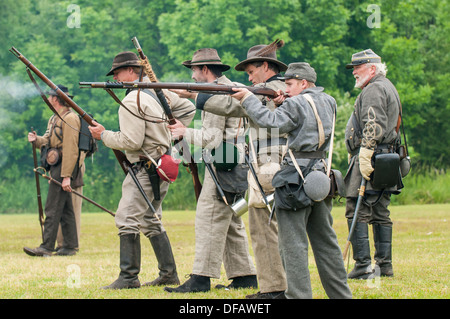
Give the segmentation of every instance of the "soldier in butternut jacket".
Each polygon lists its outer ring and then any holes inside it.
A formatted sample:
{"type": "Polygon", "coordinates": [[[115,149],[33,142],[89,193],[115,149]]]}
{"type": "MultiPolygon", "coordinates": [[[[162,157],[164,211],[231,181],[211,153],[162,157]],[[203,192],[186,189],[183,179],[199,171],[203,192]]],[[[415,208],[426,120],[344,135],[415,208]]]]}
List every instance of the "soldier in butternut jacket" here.
{"type": "MultiPolygon", "coordinates": [[[[83,185],[81,169],[84,162],[85,153],[80,154],[78,146],[79,132],[81,125],[79,116],[70,110],[69,106],[54,92],[50,92],[48,99],[59,115],[53,115],[49,120],[46,132],[43,136],[37,136],[35,132],[28,133],[28,141],[34,143],[35,147],[40,148],[45,146],[49,150],[48,163],[50,166],[50,173],[51,177],[61,183],[62,187],[54,183],[50,183],[45,208],[45,216],[43,239],[42,243],[39,247],[32,249],[25,246],[24,250],[28,255],[35,256],[51,256],[54,250],[59,226],[61,224],[63,239],[62,247],[58,250],[57,255],[74,255],[78,246],[78,240],[74,210],[71,193],[72,189],[78,189],[83,185]]],[[[65,93],[68,94],[68,88],[59,85],[58,87],[65,93]]]]}

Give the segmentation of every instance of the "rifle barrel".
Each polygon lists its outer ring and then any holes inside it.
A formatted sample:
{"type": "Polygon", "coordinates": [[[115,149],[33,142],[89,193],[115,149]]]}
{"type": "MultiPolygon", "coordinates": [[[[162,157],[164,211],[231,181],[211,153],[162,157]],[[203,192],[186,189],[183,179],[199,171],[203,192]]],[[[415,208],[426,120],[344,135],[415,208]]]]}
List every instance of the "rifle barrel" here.
{"type": "Polygon", "coordinates": [[[269,88],[242,86],[234,86],[217,84],[203,83],[168,82],[79,82],[80,87],[102,88],[115,89],[145,88],[152,89],[184,89],[190,91],[196,91],[200,92],[204,91],[217,94],[235,94],[234,88],[245,88],[254,93],[254,94],[268,96],[273,98],[278,96],[277,92],[269,88]]]}

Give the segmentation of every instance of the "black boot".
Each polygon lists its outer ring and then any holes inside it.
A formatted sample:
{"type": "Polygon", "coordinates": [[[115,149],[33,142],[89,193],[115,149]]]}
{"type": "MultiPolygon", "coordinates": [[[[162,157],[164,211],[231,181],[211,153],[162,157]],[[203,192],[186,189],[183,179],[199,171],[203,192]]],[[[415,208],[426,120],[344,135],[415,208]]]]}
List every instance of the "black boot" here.
{"type": "Polygon", "coordinates": [[[165,291],[170,292],[184,293],[193,292],[205,292],[210,291],[210,277],[201,276],[199,275],[191,274],[190,277],[185,283],[180,286],[175,288],[167,287],[164,288],[165,291]]]}
{"type": "Polygon", "coordinates": [[[150,282],[145,283],[144,286],[150,286],[173,285],[179,285],[180,283],[177,273],[176,266],[170,242],[166,232],[149,238],[154,251],[156,257],[158,261],[159,277],[154,280],[150,282]]]}
{"type": "Polygon", "coordinates": [[[105,289],[121,289],[140,288],[140,283],[138,277],[140,271],[141,259],[141,253],[140,238],[139,234],[129,234],[120,236],[120,268],[121,270],[118,279],[108,286],[102,288],[105,289]]]}
{"type": "Polygon", "coordinates": [[[374,256],[376,263],[380,270],[380,276],[389,276],[389,277],[394,275],[392,265],[392,226],[386,226],[379,224],[373,224],[373,230],[375,246],[375,256],[374,256]]]}
{"type": "Polygon", "coordinates": [[[227,286],[221,285],[216,285],[215,289],[216,288],[218,289],[222,289],[226,288],[229,289],[248,288],[252,288],[256,289],[258,286],[257,279],[256,275],[249,275],[247,276],[241,276],[233,278],[231,284],[227,286]]]}
{"type": "MultiPolygon", "coordinates": [[[[353,259],[356,261],[354,269],[348,274],[348,279],[367,279],[372,273],[370,251],[370,247],[368,233],[368,223],[356,222],[353,234],[350,240],[352,245],[353,251],[353,259]]],[[[348,225],[350,230],[352,220],[348,220],[348,225]]]]}

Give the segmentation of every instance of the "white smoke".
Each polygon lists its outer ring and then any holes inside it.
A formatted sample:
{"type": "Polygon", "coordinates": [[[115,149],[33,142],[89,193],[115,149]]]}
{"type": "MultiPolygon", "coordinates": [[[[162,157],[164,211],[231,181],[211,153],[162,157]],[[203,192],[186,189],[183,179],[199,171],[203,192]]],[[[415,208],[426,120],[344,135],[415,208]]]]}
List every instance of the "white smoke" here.
{"type": "Polygon", "coordinates": [[[8,140],[4,139],[4,134],[13,131],[15,126],[14,124],[20,114],[26,112],[28,109],[28,104],[31,99],[39,95],[39,93],[36,89],[33,83],[20,81],[11,76],[5,76],[0,73],[0,152],[0,170],[10,161],[9,154],[8,140]]]}
{"type": "Polygon", "coordinates": [[[21,82],[9,76],[5,76],[0,74],[0,108],[5,109],[7,108],[12,111],[19,112],[23,111],[26,106],[26,102],[30,99],[35,97],[39,95],[39,93],[36,89],[33,83],[29,82],[27,83],[21,82]]]}

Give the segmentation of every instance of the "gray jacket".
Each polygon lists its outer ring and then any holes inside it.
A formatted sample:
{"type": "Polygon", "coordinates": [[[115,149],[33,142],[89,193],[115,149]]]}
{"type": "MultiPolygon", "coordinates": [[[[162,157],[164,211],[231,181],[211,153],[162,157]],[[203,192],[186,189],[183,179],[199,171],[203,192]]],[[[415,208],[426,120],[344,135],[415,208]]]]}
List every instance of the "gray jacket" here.
{"type": "MultiPolygon", "coordinates": [[[[354,110],[347,124],[345,134],[345,139],[347,150],[351,156],[348,170],[345,179],[347,197],[358,197],[358,189],[360,185],[362,177],[359,168],[358,156],[360,147],[376,150],[381,145],[385,146],[394,144],[398,137],[396,130],[399,117],[400,103],[399,95],[393,84],[384,75],[377,75],[371,79],[367,85],[358,96],[355,102],[354,110]]],[[[366,187],[366,193],[371,193],[374,189],[369,181],[366,187]]],[[[398,191],[398,187],[394,187],[386,191],[394,193],[398,191]]]]}
{"type": "Polygon", "coordinates": [[[312,108],[303,95],[310,94],[316,105],[318,113],[323,125],[325,136],[325,142],[320,151],[328,151],[332,128],[333,114],[336,110],[336,102],[334,98],[323,92],[323,87],[313,87],[302,91],[299,95],[286,99],[282,105],[272,111],[262,106],[262,104],[256,97],[252,95],[245,99],[242,103],[247,112],[249,117],[260,127],[271,128],[278,128],[280,134],[287,133],[289,148],[296,152],[309,152],[318,151],[319,140],[318,127],[317,121],[312,108]]]}

